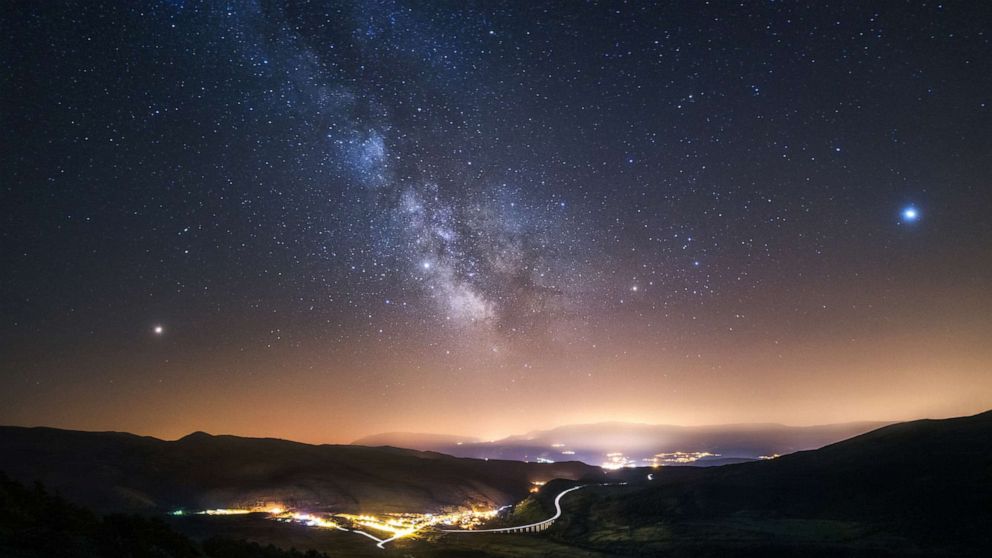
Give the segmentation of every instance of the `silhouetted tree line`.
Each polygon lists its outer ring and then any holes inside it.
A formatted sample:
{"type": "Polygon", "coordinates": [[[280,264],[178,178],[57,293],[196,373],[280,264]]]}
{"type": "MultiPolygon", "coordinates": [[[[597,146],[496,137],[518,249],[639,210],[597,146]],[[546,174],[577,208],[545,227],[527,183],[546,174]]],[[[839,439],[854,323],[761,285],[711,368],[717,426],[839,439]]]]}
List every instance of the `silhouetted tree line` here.
{"type": "Polygon", "coordinates": [[[86,509],[68,502],[59,495],[50,493],[39,482],[29,487],[8,478],[4,473],[0,472],[0,556],[15,558],[69,558],[86,557],[129,558],[326,558],[326,554],[310,551],[284,550],[271,545],[264,546],[257,543],[213,538],[199,544],[174,530],[160,519],[134,515],[113,514],[102,517],[86,509]]]}

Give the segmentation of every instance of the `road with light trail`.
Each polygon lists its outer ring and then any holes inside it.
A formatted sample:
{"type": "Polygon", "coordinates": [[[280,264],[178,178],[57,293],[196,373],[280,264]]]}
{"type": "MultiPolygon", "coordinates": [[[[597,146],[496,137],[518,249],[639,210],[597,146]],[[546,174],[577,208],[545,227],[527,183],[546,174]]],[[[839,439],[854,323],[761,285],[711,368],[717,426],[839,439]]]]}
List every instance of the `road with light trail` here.
{"type": "Polygon", "coordinates": [[[552,517],[542,521],[526,525],[502,528],[490,529],[460,530],[439,530],[445,533],[508,533],[531,532],[537,532],[545,530],[559,518],[562,514],[562,509],[560,503],[563,496],[570,492],[583,488],[589,485],[581,485],[564,490],[558,494],[554,501],[556,512],[552,517]]]}
{"type": "MultiPolygon", "coordinates": [[[[553,516],[539,522],[518,526],[490,529],[439,529],[438,531],[445,533],[514,533],[537,532],[543,531],[550,527],[562,514],[561,500],[566,494],[591,485],[579,485],[560,492],[554,499],[555,512],[553,516]]],[[[430,524],[426,524],[421,527],[400,533],[386,539],[382,539],[361,530],[338,528],[341,530],[363,535],[375,541],[378,548],[385,549],[385,545],[394,540],[405,537],[431,526],[430,524]]],[[[601,486],[614,485],[623,485],[627,483],[605,483],[601,486]]]]}

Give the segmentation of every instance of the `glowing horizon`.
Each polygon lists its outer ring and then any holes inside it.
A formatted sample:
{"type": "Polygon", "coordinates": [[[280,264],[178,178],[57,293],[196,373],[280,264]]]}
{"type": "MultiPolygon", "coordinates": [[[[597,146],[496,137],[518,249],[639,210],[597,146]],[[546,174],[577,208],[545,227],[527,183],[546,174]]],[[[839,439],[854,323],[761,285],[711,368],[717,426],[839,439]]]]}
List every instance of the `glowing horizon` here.
{"type": "Polygon", "coordinates": [[[979,71],[989,56],[981,9],[973,6],[763,5],[686,6],[511,2],[452,5],[390,2],[206,5],[117,3],[78,10],[60,3],[29,2],[11,9],[1,116],[9,137],[0,169],[0,424],[125,431],[173,440],[194,431],[336,444],[391,430],[497,438],[570,424],[615,421],[686,425],[768,422],[801,425],[961,416],[992,408],[992,226],[988,218],[992,72],[979,71]]]}

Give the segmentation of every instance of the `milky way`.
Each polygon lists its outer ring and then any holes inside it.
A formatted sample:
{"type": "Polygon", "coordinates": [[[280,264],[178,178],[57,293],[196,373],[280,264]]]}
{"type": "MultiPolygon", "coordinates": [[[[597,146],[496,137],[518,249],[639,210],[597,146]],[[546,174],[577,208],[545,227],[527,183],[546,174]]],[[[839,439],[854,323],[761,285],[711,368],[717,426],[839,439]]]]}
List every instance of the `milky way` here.
{"type": "MultiPolygon", "coordinates": [[[[329,299],[337,286],[349,292],[350,306],[365,313],[383,304],[411,306],[425,326],[449,328],[462,340],[478,337],[490,343],[495,332],[502,341],[517,335],[547,335],[547,327],[565,301],[597,275],[594,270],[582,275],[576,256],[590,258],[596,251],[568,234],[569,213],[564,197],[543,192],[542,171],[495,151],[502,129],[513,128],[500,113],[508,102],[507,95],[472,84],[494,70],[485,53],[503,43],[478,15],[453,11],[437,24],[402,6],[387,4],[297,11],[272,6],[233,12],[214,36],[219,51],[226,35],[237,38],[230,47],[240,58],[235,65],[271,87],[252,90],[258,100],[238,104],[238,109],[286,118],[293,161],[309,173],[287,196],[293,199],[282,218],[303,224],[301,269],[324,268],[327,272],[302,276],[291,268],[285,274],[319,312],[331,304],[314,280],[327,285],[329,299]],[[472,25],[452,29],[464,17],[472,25]]],[[[178,7],[172,17],[182,16],[186,9],[178,7]]]]}

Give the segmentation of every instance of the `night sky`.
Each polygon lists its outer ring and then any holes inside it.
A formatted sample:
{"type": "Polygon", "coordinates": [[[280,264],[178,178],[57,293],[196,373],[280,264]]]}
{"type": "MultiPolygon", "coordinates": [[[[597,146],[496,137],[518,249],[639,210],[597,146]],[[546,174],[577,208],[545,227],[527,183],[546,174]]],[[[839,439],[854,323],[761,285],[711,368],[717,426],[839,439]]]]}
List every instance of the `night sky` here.
{"type": "Polygon", "coordinates": [[[992,407],[992,12],[986,2],[709,2],[662,4],[606,2],[180,2],[10,2],[0,11],[0,242],[0,423],[127,431],[172,438],[197,430],[337,443],[387,429],[493,436],[575,422],[622,420],[684,424],[761,421],[797,424],[969,414],[992,407]]]}

